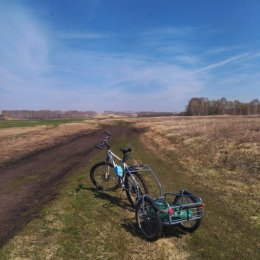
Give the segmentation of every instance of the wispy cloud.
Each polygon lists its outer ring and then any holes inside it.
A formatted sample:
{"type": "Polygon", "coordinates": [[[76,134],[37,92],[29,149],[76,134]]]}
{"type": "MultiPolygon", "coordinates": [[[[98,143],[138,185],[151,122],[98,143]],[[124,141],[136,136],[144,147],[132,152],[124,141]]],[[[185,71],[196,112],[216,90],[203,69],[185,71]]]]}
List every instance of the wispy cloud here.
{"type": "Polygon", "coordinates": [[[214,55],[224,53],[231,50],[229,49],[231,48],[223,47],[216,47],[218,48],[213,48],[206,51],[207,54],[211,54],[214,55]]]}
{"type": "Polygon", "coordinates": [[[147,49],[157,53],[158,52],[162,54],[170,55],[177,54],[187,54],[191,48],[187,45],[194,35],[196,29],[188,26],[181,27],[175,26],[170,27],[161,27],[155,28],[139,33],[140,47],[144,46],[144,50],[147,49]]]}
{"type": "MultiPolygon", "coordinates": [[[[161,27],[143,32],[139,31],[130,36],[139,43],[120,52],[114,49],[102,48],[85,48],[85,41],[102,41],[112,37],[114,41],[117,37],[114,33],[86,32],[82,31],[57,33],[52,27],[41,21],[27,9],[18,7],[7,9],[3,6],[0,11],[0,109],[9,108],[27,108],[38,109],[45,108],[56,109],[105,110],[109,109],[120,110],[134,110],[179,111],[184,108],[189,98],[196,96],[202,96],[209,87],[219,82],[222,86],[234,81],[236,74],[231,77],[221,81],[214,77],[214,71],[228,65],[233,65],[242,70],[242,65],[246,62],[253,66],[253,60],[260,58],[260,52],[245,52],[241,54],[232,56],[227,49],[215,49],[215,53],[222,53],[219,62],[214,62],[205,55],[195,51],[190,41],[197,31],[191,27],[161,27]],[[80,41],[76,48],[70,48],[67,40],[75,40],[80,41]],[[200,64],[210,64],[205,67],[200,64]],[[209,81],[214,78],[215,82],[209,81]],[[230,54],[227,59],[226,54],[230,54]]],[[[240,80],[244,82],[251,76],[249,72],[240,80]]],[[[259,82],[259,77],[254,76],[255,82],[259,82]]]]}
{"type": "Polygon", "coordinates": [[[5,68],[13,71],[15,76],[19,75],[24,76],[34,73],[42,73],[48,66],[48,56],[49,44],[46,33],[44,32],[44,28],[37,23],[29,14],[27,10],[25,11],[18,7],[16,7],[11,10],[7,9],[7,10],[2,9],[0,12],[0,28],[1,32],[0,37],[0,45],[1,65],[5,68]]]}
{"type": "Polygon", "coordinates": [[[227,64],[240,62],[242,60],[245,58],[249,57],[252,54],[248,53],[242,53],[244,54],[237,55],[235,56],[224,60],[204,67],[196,71],[196,73],[204,73],[210,70],[221,67],[227,64]]]}
{"type": "Polygon", "coordinates": [[[230,46],[226,47],[228,46],[223,47],[219,46],[217,47],[208,49],[207,51],[206,49],[206,54],[209,55],[221,55],[227,53],[233,52],[234,51],[238,51],[242,49],[242,47],[240,46],[230,46]]]}
{"type": "MultiPolygon", "coordinates": [[[[202,89],[203,84],[190,70],[180,66],[158,61],[148,56],[144,55],[95,51],[89,51],[82,49],[71,49],[64,45],[62,40],[72,39],[85,40],[100,39],[107,36],[97,33],[75,32],[69,32],[58,35],[61,40],[57,42],[49,37],[55,33],[40,22],[27,10],[20,8],[12,9],[12,15],[8,12],[1,12],[0,25],[4,33],[1,39],[0,48],[1,57],[0,62],[0,87],[1,95],[0,100],[1,108],[31,108],[38,109],[42,108],[63,109],[92,109],[100,111],[107,109],[128,110],[152,110],[165,111],[179,110],[187,101],[187,96],[196,94],[202,89]]],[[[175,31],[167,29],[164,33],[172,33],[175,31]]]]}
{"type": "Polygon", "coordinates": [[[260,57],[260,52],[258,51],[259,52],[252,53],[251,56],[252,59],[255,59],[260,57]]]}
{"type": "Polygon", "coordinates": [[[200,61],[197,57],[190,55],[182,55],[175,57],[176,60],[184,64],[191,65],[197,65],[201,62],[200,61]]]}
{"type": "Polygon", "coordinates": [[[93,33],[89,32],[65,32],[58,35],[58,37],[62,39],[77,40],[94,40],[108,37],[108,35],[104,34],[93,33]]]}
{"type": "Polygon", "coordinates": [[[187,100],[187,96],[191,95],[195,95],[203,88],[203,83],[194,76],[191,71],[178,66],[165,63],[152,62],[149,58],[147,61],[144,57],[138,57],[111,55],[105,55],[101,53],[93,52],[82,52],[78,53],[68,53],[60,58],[59,64],[64,64],[63,60],[73,60],[73,66],[69,65],[62,66],[68,76],[63,79],[69,84],[76,84],[75,91],[91,90],[89,94],[84,96],[84,100],[93,100],[94,96],[98,96],[97,102],[102,101],[98,106],[102,109],[107,109],[107,107],[122,110],[125,105],[132,110],[143,109],[154,110],[177,110],[180,103],[184,104],[187,100]],[[90,93],[96,93],[92,97],[90,93]]]}
{"type": "Polygon", "coordinates": [[[142,32],[142,35],[157,38],[173,37],[184,37],[192,33],[195,29],[190,26],[165,26],[163,27],[159,27],[148,30],[147,30],[144,32],[142,32]]]}

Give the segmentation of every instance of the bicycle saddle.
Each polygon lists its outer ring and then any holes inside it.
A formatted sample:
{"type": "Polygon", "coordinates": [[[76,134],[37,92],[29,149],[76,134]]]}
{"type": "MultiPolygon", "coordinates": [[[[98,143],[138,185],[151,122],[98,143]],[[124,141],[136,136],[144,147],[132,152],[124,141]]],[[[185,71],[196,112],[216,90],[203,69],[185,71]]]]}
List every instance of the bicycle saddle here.
{"type": "Polygon", "coordinates": [[[126,152],[130,152],[133,150],[130,148],[120,148],[120,151],[124,154],[128,153],[126,152]]]}

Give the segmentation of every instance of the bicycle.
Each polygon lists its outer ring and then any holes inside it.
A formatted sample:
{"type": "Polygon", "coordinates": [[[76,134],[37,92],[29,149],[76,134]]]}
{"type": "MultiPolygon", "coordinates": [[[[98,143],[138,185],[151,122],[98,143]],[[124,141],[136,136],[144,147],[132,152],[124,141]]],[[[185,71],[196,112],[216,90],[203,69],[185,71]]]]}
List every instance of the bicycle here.
{"type": "Polygon", "coordinates": [[[99,149],[107,148],[107,152],[106,159],[93,165],[90,171],[90,177],[91,181],[95,187],[99,190],[108,191],[115,191],[121,187],[125,192],[128,199],[132,207],[135,207],[137,202],[141,196],[145,194],[150,194],[147,186],[142,175],[139,173],[140,165],[136,165],[128,166],[126,162],[128,158],[127,154],[133,150],[129,147],[123,148],[119,148],[123,155],[123,159],[122,159],[111,151],[109,141],[111,138],[111,133],[106,131],[105,134],[104,140],[100,143],[95,146],[99,149]],[[117,164],[114,159],[115,159],[121,163],[117,164]]]}
{"type": "Polygon", "coordinates": [[[110,191],[114,191],[121,187],[125,191],[130,204],[135,208],[136,222],[139,229],[143,236],[149,241],[153,241],[159,239],[163,234],[164,226],[176,226],[183,232],[193,232],[198,229],[204,216],[204,204],[201,199],[184,188],[177,193],[170,192],[164,193],[163,189],[158,177],[148,164],[136,164],[129,167],[126,163],[128,158],[126,153],[131,152],[131,148],[121,148],[120,150],[123,154],[123,159],[121,159],[110,150],[109,141],[112,133],[106,132],[106,135],[102,143],[95,146],[99,149],[107,148],[107,155],[105,161],[96,163],[90,170],[90,178],[95,187],[99,190],[110,191]],[[148,188],[141,173],[148,173],[155,180],[155,184],[158,186],[159,196],[153,197],[149,195],[148,188]],[[117,165],[114,160],[115,157],[123,166],[117,165]]]}

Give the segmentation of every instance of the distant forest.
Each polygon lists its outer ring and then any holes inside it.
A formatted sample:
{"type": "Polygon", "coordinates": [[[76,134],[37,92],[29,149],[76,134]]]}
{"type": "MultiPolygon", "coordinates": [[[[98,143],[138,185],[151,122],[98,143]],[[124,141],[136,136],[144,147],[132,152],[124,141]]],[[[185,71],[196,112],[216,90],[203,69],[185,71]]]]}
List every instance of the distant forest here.
{"type": "Polygon", "coordinates": [[[60,119],[69,118],[76,119],[81,118],[90,117],[96,114],[96,112],[92,111],[84,111],[86,112],[78,111],[61,111],[41,110],[37,111],[31,110],[2,110],[2,117],[5,118],[26,119],[60,119]]]}
{"type": "MultiPolygon", "coordinates": [[[[159,112],[147,111],[133,112],[129,111],[125,112],[111,111],[104,111],[104,114],[108,116],[114,115],[126,117],[156,117],[179,116],[196,116],[219,115],[260,115],[260,103],[258,99],[255,99],[248,103],[241,102],[237,100],[233,101],[228,101],[225,97],[218,100],[210,100],[206,98],[201,97],[201,98],[194,97],[189,101],[185,111],[180,113],[168,112],[159,112]]],[[[41,110],[37,111],[31,110],[2,110],[0,113],[0,119],[4,120],[5,119],[59,119],[70,118],[75,119],[92,117],[98,114],[94,111],[61,111],[41,110]]]]}
{"type": "Polygon", "coordinates": [[[237,100],[233,101],[229,101],[225,98],[222,98],[218,100],[210,100],[206,98],[200,97],[202,98],[192,98],[189,102],[186,108],[185,115],[194,116],[217,115],[255,115],[260,114],[260,103],[258,99],[255,99],[248,103],[241,102],[237,100]]]}

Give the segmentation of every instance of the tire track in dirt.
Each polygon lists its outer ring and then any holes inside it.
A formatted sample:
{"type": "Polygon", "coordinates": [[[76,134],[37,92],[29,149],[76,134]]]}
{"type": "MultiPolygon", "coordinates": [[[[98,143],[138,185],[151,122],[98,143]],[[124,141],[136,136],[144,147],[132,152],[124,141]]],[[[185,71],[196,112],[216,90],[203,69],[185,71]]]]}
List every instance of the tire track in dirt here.
{"type": "MultiPolygon", "coordinates": [[[[77,168],[85,166],[90,158],[96,153],[95,145],[103,139],[104,133],[104,128],[84,135],[81,135],[67,142],[52,148],[38,152],[11,164],[7,166],[0,166],[0,247],[2,246],[20,230],[31,220],[36,218],[39,211],[45,203],[55,198],[56,188],[62,181],[65,176],[71,173],[77,168]]],[[[110,126],[105,129],[110,131],[115,135],[120,135],[120,126],[110,126]]]]}

